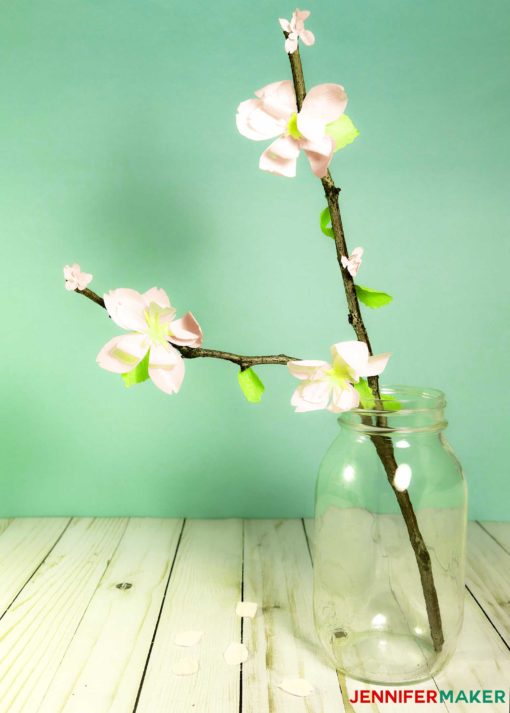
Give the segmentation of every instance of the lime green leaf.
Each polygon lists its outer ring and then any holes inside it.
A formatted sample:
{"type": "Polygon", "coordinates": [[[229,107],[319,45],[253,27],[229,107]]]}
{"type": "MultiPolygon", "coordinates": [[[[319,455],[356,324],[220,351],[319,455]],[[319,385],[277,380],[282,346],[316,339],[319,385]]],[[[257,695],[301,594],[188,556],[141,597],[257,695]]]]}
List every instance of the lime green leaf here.
{"type": "MultiPolygon", "coordinates": [[[[362,378],[357,384],[354,384],[354,387],[360,396],[360,404],[362,408],[369,409],[374,408],[375,402],[374,397],[367,380],[362,378]]],[[[392,396],[388,394],[382,394],[381,399],[383,407],[383,410],[394,411],[401,409],[401,404],[392,396]]]]}
{"type": "Polygon", "coordinates": [[[364,408],[372,408],[374,404],[374,400],[372,392],[370,388],[366,379],[361,379],[357,384],[353,384],[360,397],[360,405],[364,408]]]}
{"type": "Polygon", "coordinates": [[[252,403],[256,403],[260,401],[263,393],[265,389],[264,385],[255,372],[250,368],[238,372],[238,380],[241,388],[247,400],[252,403]]]}
{"type": "Polygon", "coordinates": [[[148,368],[150,351],[148,350],[144,358],[130,371],[121,375],[126,387],[130,387],[136,384],[143,382],[149,378],[148,368]]]}
{"type": "Polygon", "coordinates": [[[329,207],[327,207],[320,213],[320,224],[321,230],[325,235],[329,237],[334,238],[334,233],[331,227],[331,217],[329,207]]]}
{"type": "Polygon", "coordinates": [[[368,307],[373,308],[379,308],[389,303],[393,300],[392,296],[386,293],[356,284],[355,287],[357,296],[360,301],[368,307]]]}
{"type": "Polygon", "coordinates": [[[335,152],[343,148],[354,141],[359,136],[359,132],[348,115],[342,114],[338,119],[326,126],[326,133],[334,139],[335,145],[335,152]]]}

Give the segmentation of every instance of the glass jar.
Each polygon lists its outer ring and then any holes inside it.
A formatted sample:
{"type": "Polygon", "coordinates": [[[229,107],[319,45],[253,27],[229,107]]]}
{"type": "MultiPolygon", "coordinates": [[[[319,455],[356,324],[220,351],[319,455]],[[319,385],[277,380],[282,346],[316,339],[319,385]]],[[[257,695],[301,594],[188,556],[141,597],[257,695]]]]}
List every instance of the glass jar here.
{"type": "Polygon", "coordinates": [[[338,670],[353,678],[371,683],[397,685],[426,680],[442,668],[454,651],[463,620],[467,491],[461,467],[443,434],[445,401],[443,392],[426,388],[397,387],[381,389],[384,410],[356,409],[339,415],[340,432],[328,451],[321,466],[317,483],[314,540],[314,614],[319,637],[338,670]]]}

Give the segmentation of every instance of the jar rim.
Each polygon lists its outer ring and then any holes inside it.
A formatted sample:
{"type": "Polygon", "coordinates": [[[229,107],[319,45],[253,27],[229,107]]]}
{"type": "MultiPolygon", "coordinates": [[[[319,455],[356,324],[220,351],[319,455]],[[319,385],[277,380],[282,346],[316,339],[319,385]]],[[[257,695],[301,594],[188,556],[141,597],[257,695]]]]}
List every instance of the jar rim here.
{"type": "MultiPolygon", "coordinates": [[[[403,408],[398,409],[398,414],[413,413],[417,413],[431,411],[436,411],[445,407],[446,403],[446,398],[443,391],[430,387],[423,387],[403,385],[381,385],[380,390],[384,402],[384,397],[390,397],[391,401],[396,400],[403,408]]],[[[357,407],[350,412],[362,414],[368,413],[372,415],[377,414],[386,415],[393,409],[374,409],[357,407]]]]}

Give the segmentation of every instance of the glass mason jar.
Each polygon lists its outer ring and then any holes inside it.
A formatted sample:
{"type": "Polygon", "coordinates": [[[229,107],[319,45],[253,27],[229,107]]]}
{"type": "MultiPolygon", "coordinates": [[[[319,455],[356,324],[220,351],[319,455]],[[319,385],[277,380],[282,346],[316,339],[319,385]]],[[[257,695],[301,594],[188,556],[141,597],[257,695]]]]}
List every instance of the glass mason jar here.
{"type": "Polygon", "coordinates": [[[338,670],[356,679],[372,683],[391,685],[417,682],[429,678],[443,667],[454,651],[463,620],[467,491],[461,467],[444,436],[444,394],[437,390],[406,387],[382,388],[382,399],[387,401],[385,411],[356,409],[339,415],[340,432],[328,451],[321,466],[317,483],[314,544],[314,614],[319,637],[338,670]]]}

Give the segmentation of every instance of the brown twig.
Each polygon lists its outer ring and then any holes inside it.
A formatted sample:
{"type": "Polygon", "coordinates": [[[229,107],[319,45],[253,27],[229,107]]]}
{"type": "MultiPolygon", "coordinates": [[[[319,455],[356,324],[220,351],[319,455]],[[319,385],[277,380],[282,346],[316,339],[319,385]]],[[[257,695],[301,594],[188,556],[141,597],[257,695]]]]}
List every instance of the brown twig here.
{"type": "MultiPolygon", "coordinates": [[[[242,371],[256,365],[285,365],[296,358],[284,354],[253,356],[241,355],[234,353],[212,349],[208,349],[196,347],[183,346],[172,344],[172,346],[180,352],[183,357],[187,359],[204,358],[214,358],[229,361],[239,366],[242,371]]],[[[103,298],[92,290],[86,288],[83,290],[74,290],[78,293],[83,295],[100,306],[105,309],[105,304],[103,298]]]]}
{"type": "MultiPolygon", "coordinates": [[[[402,492],[395,488],[394,481],[397,465],[391,438],[373,434],[371,438],[385,470],[388,481],[394,492],[405,523],[416,560],[424,596],[432,641],[435,651],[441,651],[444,641],[441,617],[437,593],[434,580],[430,555],[419,526],[414,509],[407,490],[402,492]]],[[[348,320],[354,330],[358,340],[366,343],[370,354],[374,354],[371,345],[361,312],[353,278],[341,262],[341,256],[349,256],[343,227],[339,203],[340,190],[335,184],[329,170],[321,180],[330,213],[336,248],[336,254],[343,282],[348,308],[348,320]]],[[[289,55],[298,112],[306,95],[306,88],[299,49],[289,55]]],[[[377,408],[383,409],[380,393],[378,377],[370,377],[368,381],[374,397],[377,408]]],[[[380,428],[387,427],[387,418],[380,414],[376,419],[376,425],[380,428]]]]}

